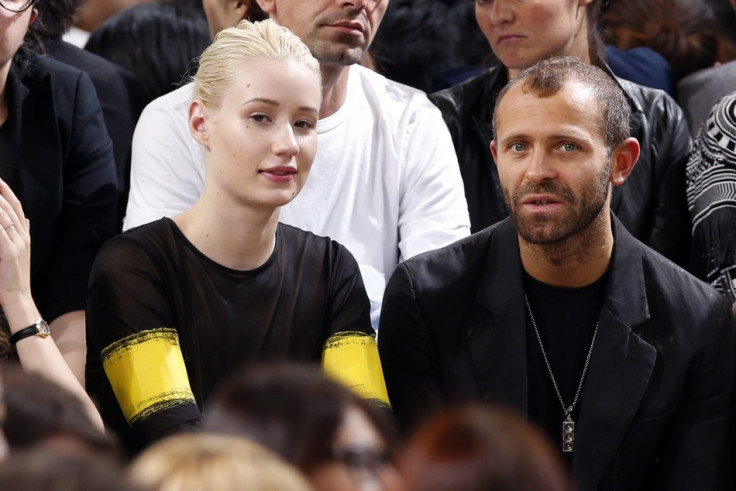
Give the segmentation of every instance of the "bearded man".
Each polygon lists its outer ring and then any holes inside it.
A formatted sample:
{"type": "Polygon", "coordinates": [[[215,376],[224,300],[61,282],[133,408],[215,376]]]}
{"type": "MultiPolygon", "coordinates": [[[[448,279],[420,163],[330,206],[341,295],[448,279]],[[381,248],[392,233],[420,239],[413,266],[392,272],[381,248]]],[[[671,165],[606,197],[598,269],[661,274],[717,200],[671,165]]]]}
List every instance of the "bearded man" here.
{"type": "Polygon", "coordinates": [[[610,211],[612,186],[620,186],[630,174],[640,153],[637,140],[629,136],[629,114],[624,94],[604,71],[573,58],[552,58],[527,69],[510,82],[497,99],[491,147],[511,217],[450,246],[413,258],[398,266],[387,285],[380,328],[379,349],[392,407],[400,419],[409,427],[433,409],[451,401],[480,400],[511,406],[546,431],[567,461],[578,489],[733,489],[726,472],[732,439],[728,414],[734,376],[734,332],[730,304],[715,291],[631,236],[610,211]]]}

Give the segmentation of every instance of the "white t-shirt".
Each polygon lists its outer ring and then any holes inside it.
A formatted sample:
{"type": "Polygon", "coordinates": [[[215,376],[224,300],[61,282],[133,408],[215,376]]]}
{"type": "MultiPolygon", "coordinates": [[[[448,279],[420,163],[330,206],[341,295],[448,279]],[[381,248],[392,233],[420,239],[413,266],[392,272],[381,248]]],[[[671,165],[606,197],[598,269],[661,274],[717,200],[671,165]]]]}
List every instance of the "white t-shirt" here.
{"type": "MultiPolygon", "coordinates": [[[[420,253],[443,246],[469,235],[469,219],[463,186],[451,137],[439,111],[422,92],[392,81],[362,66],[350,66],[346,101],[336,113],[318,122],[318,150],[306,185],[299,195],[281,210],[280,221],[338,241],[348,248],[360,265],[371,301],[380,304],[385,280],[399,262],[420,253]]],[[[144,111],[135,130],[132,153],[131,187],[124,225],[125,229],[184,212],[197,200],[204,186],[204,149],[191,137],[188,127],[188,112],[194,85],[189,84],[152,102],[144,111]]]]}

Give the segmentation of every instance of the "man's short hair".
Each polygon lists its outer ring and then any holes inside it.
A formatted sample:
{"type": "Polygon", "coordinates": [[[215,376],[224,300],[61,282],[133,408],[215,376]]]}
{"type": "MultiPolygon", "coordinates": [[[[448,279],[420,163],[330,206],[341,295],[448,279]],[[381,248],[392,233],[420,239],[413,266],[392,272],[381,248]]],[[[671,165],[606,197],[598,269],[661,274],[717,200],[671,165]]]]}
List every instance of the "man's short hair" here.
{"type": "Polygon", "coordinates": [[[598,104],[600,114],[599,126],[609,153],[631,135],[630,124],[630,114],[628,102],[622,90],[613,78],[600,68],[586,63],[575,57],[553,57],[539,62],[521,72],[504,87],[497,98],[494,110],[494,138],[496,140],[497,112],[501,99],[514,87],[522,83],[522,89],[539,97],[548,97],[558,93],[568,82],[577,82],[589,88],[598,104]]]}

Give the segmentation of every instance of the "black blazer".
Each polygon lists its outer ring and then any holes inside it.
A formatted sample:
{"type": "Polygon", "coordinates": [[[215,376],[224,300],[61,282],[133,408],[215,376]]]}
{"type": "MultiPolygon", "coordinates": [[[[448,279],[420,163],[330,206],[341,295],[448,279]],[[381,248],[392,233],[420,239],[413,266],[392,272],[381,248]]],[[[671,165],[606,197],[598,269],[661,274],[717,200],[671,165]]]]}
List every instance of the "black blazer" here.
{"type": "MultiPolygon", "coordinates": [[[[615,242],[596,343],[581,398],[572,470],[578,489],[729,489],[721,464],[732,458],[726,446],[732,441],[728,411],[734,377],[734,333],[730,304],[717,292],[633,238],[614,217],[615,242]]],[[[450,401],[481,400],[508,405],[522,413],[527,413],[526,364],[526,321],[518,240],[514,223],[509,219],[451,245],[413,258],[398,266],[386,287],[378,339],[380,356],[394,413],[409,425],[433,408],[450,401]]]]}
{"type": "Polygon", "coordinates": [[[118,233],[122,228],[122,219],[126,209],[129,185],[133,131],[146,102],[141,85],[127,70],[101,57],[58,39],[44,41],[44,47],[48,56],[85,72],[89,75],[101,105],[107,131],[113,143],[113,151],[117,169],[118,191],[118,233]]]}
{"type": "Polygon", "coordinates": [[[31,221],[31,284],[34,298],[43,316],[49,321],[65,313],[85,309],[87,284],[93,260],[100,246],[113,235],[115,226],[117,181],[111,143],[106,131],[100,106],[89,78],[84,72],[47,58],[28,53],[31,69],[21,75],[15,67],[11,68],[7,86],[9,116],[2,128],[2,137],[5,141],[13,171],[11,185],[21,202],[26,216],[31,221]]]}

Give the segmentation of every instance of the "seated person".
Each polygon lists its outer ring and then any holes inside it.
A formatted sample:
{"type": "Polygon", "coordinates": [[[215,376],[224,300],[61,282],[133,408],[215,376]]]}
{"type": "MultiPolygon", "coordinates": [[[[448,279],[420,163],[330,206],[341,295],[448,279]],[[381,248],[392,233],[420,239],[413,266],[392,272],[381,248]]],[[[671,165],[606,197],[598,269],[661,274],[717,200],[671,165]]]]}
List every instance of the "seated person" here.
{"type": "MultiPolygon", "coordinates": [[[[308,8],[295,8],[294,0],[225,0],[208,3],[207,16],[212,34],[245,18],[269,17],[298,35],[321,64],[323,97],[318,125],[319,148],[309,180],[297,198],[282,208],[279,221],[341,242],[357,259],[372,305],[372,317],[377,325],[385,282],[399,261],[469,235],[468,211],[452,141],[439,111],[421,91],[398,84],[358,64],[368,49],[389,2],[307,2],[308,8]],[[335,19],[334,25],[322,25],[323,19],[335,19]],[[308,26],[316,26],[314,34],[308,26]]],[[[204,178],[204,152],[187,131],[187,115],[192,96],[191,83],[150,103],[142,114],[134,134],[130,193],[123,228],[127,229],[159,218],[183,213],[201,196],[204,178]]]]}
{"type": "Polygon", "coordinates": [[[605,70],[624,90],[631,117],[631,134],[641,142],[641,157],[630,178],[613,192],[612,209],[630,233],[646,244],[680,265],[687,266],[692,235],[685,193],[685,167],[691,146],[688,128],[681,111],[673,99],[662,92],[616,78],[604,63],[602,55],[602,43],[597,31],[601,0],[570,1],[552,0],[537,0],[531,2],[475,0],[476,19],[499,63],[478,76],[431,96],[442,112],[454,141],[466,192],[471,221],[471,229],[474,233],[509,216],[497,170],[493,162],[489,145],[493,133],[492,110],[499,92],[516,73],[538,61],[554,56],[573,56],[605,70]]]}
{"type": "Polygon", "coordinates": [[[394,420],[388,411],[359,397],[343,385],[327,377],[315,368],[296,363],[260,363],[246,368],[228,379],[209,401],[203,423],[205,431],[246,438],[264,445],[295,466],[307,477],[316,491],[392,491],[400,489],[401,480],[394,465],[394,457],[398,441],[394,420]]]}
{"type": "Polygon", "coordinates": [[[544,429],[566,460],[578,489],[735,489],[731,477],[734,438],[730,418],[735,368],[733,316],[730,303],[711,288],[634,238],[611,211],[612,189],[630,179],[639,154],[639,141],[629,136],[629,104],[619,85],[604,71],[573,57],[545,59],[521,73],[502,90],[495,105],[493,153],[511,217],[450,246],[407,260],[396,269],[387,286],[380,328],[379,349],[393,410],[409,426],[443,403],[467,400],[492,402],[510,406],[544,429]]]}
{"type": "Polygon", "coordinates": [[[132,450],[166,434],[198,426],[204,402],[212,389],[242,363],[257,359],[291,359],[319,363],[367,397],[387,401],[369,314],[369,304],[356,261],[345,248],[335,242],[278,222],[280,207],[293,199],[303,187],[318,147],[316,126],[321,100],[320,67],[299,38],[270,20],[254,24],[244,20],[238,27],[223,30],[202,56],[195,80],[195,98],[189,110],[191,135],[204,147],[206,170],[203,194],[187,212],[138,227],[108,242],[97,257],[90,282],[88,310],[88,390],[99,400],[103,416],[132,450]]]}
{"type": "Polygon", "coordinates": [[[42,317],[48,322],[60,350],[79,380],[83,383],[85,356],[85,320],[86,290],[93,261],[101,245],[113,235],[116,223],[117,179],[111,142],[106,131],[100,104],[87,74],[57,61],[32,53],[23,42],[29,26],[37,16],[33,0],[4,1],[0,6],[0,141],[0,175],[19,199],[26,217],[31,221],[30,238],[33,244],[30,262],[32,297],[42,317]]]}
{"type": "Polygon", "coordinates": [[[736,242],[733,237],[736,232],[736,196],[733,189],[736,184],[736,92],[732,92],[721,99],[714,105],[709,117],[698,133],[692,155],[688,164],[688,200],[693,223],[693,250],[691,266],[693,273],[726,295],[732,303],[736,300],[736,242]]]}
{"type": "MultiPolygon", "coordinates": [[[[2,359],[15,355],[26,372],[42,375],[69,393],[66,397],[76,398],[79,407],[70,409],[73,419],[78,417],[85,420],[90,427],[88,434],[97,434],[103,430],[103,424],[99,413],[55,343],[48,324],[42,318],[31,294],[31,278],[30,221],[26,218],[20,203],[7,184],[0,179],[0,270],[0,307],[2,311],[2,321],[6,324],[0,332],[0,342],[2,359]]],[[[20,399],[9,393],[13,389],[13,384],[11,380],[6,390],[7,409],[3,408],[4,417],[11,420],[21,412],[14,410],[19,406],[12,404],[20,399]]],[[[24,432],[24,428],[15,428],[11,436],[43,433],[44,429],[36,428],[29,432],[24,432]]],[[[56,414],[58,428],[68,426],[63,414],[56,414]]],[[[47,428],[52,433],[51,427],[57,427],[53,422],[47,428]]],[[[43,427],[45,422],[38,425],[43,427]]]]}

